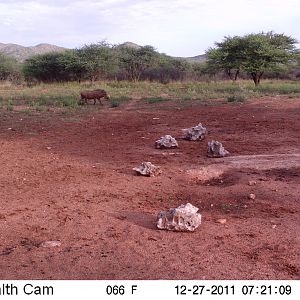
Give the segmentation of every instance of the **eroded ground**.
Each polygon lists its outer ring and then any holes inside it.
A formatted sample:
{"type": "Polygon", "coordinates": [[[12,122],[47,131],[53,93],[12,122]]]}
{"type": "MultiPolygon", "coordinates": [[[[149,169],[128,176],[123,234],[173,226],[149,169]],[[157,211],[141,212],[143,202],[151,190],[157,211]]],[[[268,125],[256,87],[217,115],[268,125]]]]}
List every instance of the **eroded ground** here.
{"type": "Polygon", "coordinates": [[[121,108],[104,108],[88,114],[69,115],[47,112],[31,115],[14,112],[0,114],[0,279],[300,279],[300,99],[274,98],[249,100],[246,104],[232,104],[212,103],[188,105],[172,102],[140,105],[134,101],[121,108]],[[198,207],[204,222],[194,233],[178,233],[156,230],[156,213],[189,202],[198,207]],[[200,122],[209,129],[209,134],[206,140],[199,142],[191,142],[180,139],[182,128],[194,126],[200,122]],[[143,161],[149,161],[162,167],[162,176],[148,178],[133,175],[132,169],[143,161]],[[232,153],[230,157],[223,159],[206,158],[207,141],[211,139],[219,140],[232,153]],[[178,139],[179,148],[174,150],[156,150],[153,143],[164,134],[170,134],[178,139]],[[41,246],[44,241],[60,241],[62,246],[46,248],[41,246]],[[215,221],[224,217],[227,221],[224,225],[215,221]],[[248,199],[249,193],[255,193],[256,199],[248,199]]]}

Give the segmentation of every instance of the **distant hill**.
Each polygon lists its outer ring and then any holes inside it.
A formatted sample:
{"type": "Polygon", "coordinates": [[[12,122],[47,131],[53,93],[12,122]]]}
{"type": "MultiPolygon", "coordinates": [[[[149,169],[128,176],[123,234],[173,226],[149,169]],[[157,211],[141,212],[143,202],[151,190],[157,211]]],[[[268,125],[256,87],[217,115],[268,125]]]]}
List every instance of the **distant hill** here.
{"type": "Polygon", "coordinates": [[[35,46],[29,47],[9,43],[9,44],[0,43],[0,52],[12,57],[21,62],[33,55],[42,54],[44,54],[50,52],[60,52],[68,49],[61,47],[45,43],[39,44],[35,46]]]}
{"type": "MultiPolygon", "coordinates": [[[[10,43],[8,44],[0,43],[0,52],[1,52],[11,57],[14,57],[17,61],[22,62],[31,56],[39,54],[43,54],[51,52],[61,52],[67,50],[67,48],[45,43],[39,44],[35,46],[27,47],[15,44],[10,43]]],[[[191,62],[205,62],[207,58],[205,54],[192,57],[173,57],[177,59],[182,59],[191,62]]],[[[120,47],[127,47],[137,49],[141,48],[141,46],[132,42],[125,42],[117,46],[120,47]]]]}
{"type": "Polygon", "coordinates": [[[200,55],[199,55],[192,57],[178,57],[178,58],[186,60],[189,62],[205,62],[207,60],[207,56],[204,54],[200,55]]]}
{"type": "Polygon", "coordinates": [[[119,44],[118,47],[125,47],[137,49],[141,48],[141,46],[132,42],[124,42],[126,43],[119,44]]]}

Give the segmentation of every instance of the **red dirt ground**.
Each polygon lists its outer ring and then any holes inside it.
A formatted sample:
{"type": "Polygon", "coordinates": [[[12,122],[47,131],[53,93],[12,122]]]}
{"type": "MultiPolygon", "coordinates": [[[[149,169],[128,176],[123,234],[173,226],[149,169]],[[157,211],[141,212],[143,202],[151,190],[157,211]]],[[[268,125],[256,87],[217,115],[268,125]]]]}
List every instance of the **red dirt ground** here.
{"type": "Polygon", "coordinates": [[[275,97],[250,100],[244,104],[230,104],[214,103],[184,105],[182,101],[140,105],[137,101],[123,107],[97,109],[93,112],[68,116],[56,112],[38,113],[34,116],[15,112],[1,112],[0,127],[0,233],[0,279],[300,279],[300,161],[300,100],[275,97]],[[156,229],[156,216],[159,211],[179,206],[188,202],[198,207],[203,221],[201,226],[193,233],[170,232],[156,229]],[[197,125],[200,121],[210,132],[205,141],[191,142],[181,139],[181,129],[197,125]],[[151,178],[136,176],[131,169],[144,161],[149,161],[162,167],[161,176],[151,178]],[[207,141],[212,139],[219,140],[232,155],[226,159],[206,158],[207,141]],[[179,148],[171,150],[156,150],[153,143],[164,134],[170,134],[178,139],[179,148]],[[208,175],[208,181],[201,180],[201,175],[214,169],[222,171],[219,178],[208,175]],[[60,241],[62,245],[55,247],[41,247],[44,241],[60,241]],[[224,217],[227,221],[224,225],[215,221],[224,217]],[[250,193],[257,195],[253,201],[247,197],[250,193]],[[249,185],[249,181],[256,181],[256,185],[249,185]],[[271,154],[271,158],[262,155],[271,154]]]}

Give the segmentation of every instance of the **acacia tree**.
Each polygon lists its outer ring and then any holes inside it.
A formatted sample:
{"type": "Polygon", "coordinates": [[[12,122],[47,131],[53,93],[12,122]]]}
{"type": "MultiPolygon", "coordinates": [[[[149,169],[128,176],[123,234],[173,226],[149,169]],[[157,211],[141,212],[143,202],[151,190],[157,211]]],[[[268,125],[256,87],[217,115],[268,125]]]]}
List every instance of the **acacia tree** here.
{"type": "Polygon", "coordinates": [[[224,41],[219,43],[215,42],[216,48],[210,48],[206,53],[208,60],[207,67],[211,74],[219,70],[224,70],[231,80],[236,81],[240,72],[241,68],[241,64],[243,60],[243,45],[244,47],[243,41],[241,37],[236,36],[234,37],[226,37],[224,41]]]}
{"type": "Polygon", "coordinates": [[[41,55],[32,56],[24,62],[23,71],[26,80],[29,81],[34,80],[46,82],[75,80],[80,81],[83,79],[89,79],[93,81],[106,77],[113,72],[117,62],[116,57],[113,53],[113,51],[109,45],[103,42],[99,44],[93,44],[85,46],[82,48],[74,50],[69,50],[58,53],[54,52],[41,55]]]}
{"type": "Polygon", "coordinates": [[[288,36],[281,34],[275,34],[272,32],[267,32],[269,33],[253,34],[247,35],[245,38],[245,45],[244,54],[247,59],[243,63],[243,68],[246,72],[250,74],[255,84],[258,85],[264,72],[274,70],[281,66],[285,66],[294,59],[295,49],[296,40],[288,36]]]}
{"type": "Polygon", "coordinates": [[[118,49],[120,66],[127,74],[130,80],[134,81],[138,81],[144,71],[151,67],[155,66],[158,60],[159,55],[152,46],[144,46],[139,48],[127,47],[121,47],[118,49]]]}
{"type": "Polygon", "coordinates": [[[70,79],[68,73],[63,65],[60,60],[64,54],[62,53],[51,52],[45,54],[32,56],[26,60],[23,65],[23,72],[26,80],[30,82],[30,81],[34,80],[46,82],[61,81],[65,81],[70,79]]]}
{"type": "Polygon", "coordinates": [[[262,75],[267,71],[271,71],[281,66],[287,65],[294,57],[295,47],[296,40],[283,34],[276,34],[272,32],[267,33],[251,34],[241,37],[225,37],[224,41],[220,43],[216,43],[217,48],[210,48],[206,53],[208,57],[208,64],[219,70],[225,70],[229,76],[232,70],[235,70],[235,74],[234,79],[236,79],[239,72],[242,71],[246,72],[251,75],[255,85],[259,85],[262,75]]]}
{"type": "Polygon", "coordinates": [[[112,74],[115,70],[117,66],[117,62],[116,57],[112,48],[110,45],[103,41],[99,43],[87,45],[81,48],[76,50],[78,58],[86,71],[86,75],[92,82],[99,79],[104,78],[112,74]]]}
{"type": "Polygon", "coordinates": [[[69,50],[62,53],[59,58],[59,63],[68,75],[70,81],[71,80],[77,80],[79,83],[84,78],[87,72],[86,67],[85,69],[85,64],[76,50],[69,50]]]}
{"type": "Polygon", "coordinates": [[[15,59],[7,56],[1,53],[0,54],[0,80],[10,80],[10,81],[18,83],[20,81],[21,77],[20,65],[19,64],[15,59]]]}

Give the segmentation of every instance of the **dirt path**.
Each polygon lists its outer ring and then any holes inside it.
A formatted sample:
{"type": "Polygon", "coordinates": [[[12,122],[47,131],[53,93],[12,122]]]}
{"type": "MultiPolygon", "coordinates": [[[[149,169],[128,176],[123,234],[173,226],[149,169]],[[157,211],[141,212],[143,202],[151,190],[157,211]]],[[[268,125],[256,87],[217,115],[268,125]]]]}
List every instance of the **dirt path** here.
{"type": "Polygon", "coordinates": [[[187,173],[191,176],[198,180],[206,181],[215,178],[219,178],[226,172],[235,170],[236,171],[245,169],[258,170],[281,170],[281,172],[288,171],[291,169],[300,169],[300,153],[295,153],[293,154],[284,154],[262,155],[243,155],[221,158],[214,159],[213,163],[208,165],[204,167],[197,167],[193,169],[188,170],[187,173]]]}
{"type": "Polygon", "coordinates": [[[213,103],[186,107],[179,103],[144,104],[134,111],[136,102],[126,108],[105,108],[89,114],[68,116],[56,113],[39,113],[32,115],[16,113],[3,113],[0,122],[0,270],[0,279],[300,279],[300,167],[299,163],[300,135],[300,99],[265,98],[250,101],[241,105],[213,103]],[[188,202],[198,206],[204,222],[194,233],[176,233],[157,230],[155,226],[157,212],[188,202]],[[209,134],[206,140],[201,142],[189,142],[181,139],[181,129],[195,125],[200,122],[208,128],[209,134]],[[163,172],[161,176],[150,178],[135,176],[131,169],[143,161],[148,161],[161,166],[163,172]],[[223,159],[206,158],[207,143],[209,139],[219,140],[232,153],[230,157],[223,159]],[[171,151],[161,151],[154,148],[154,141],[164,134],[170,134],[178,138],[179,148],[171,151]],[[44,241],[60,241],[62,245],[55,247],[42,247],[44,241]],[[215,221],[220,218],[226,218],[227,222],[222,225],[215,221]],[[248,199],[249,193],[255,193],[255,199],[248,199]],[[249,186],[249,181],[256,183],[249,186]]]}

